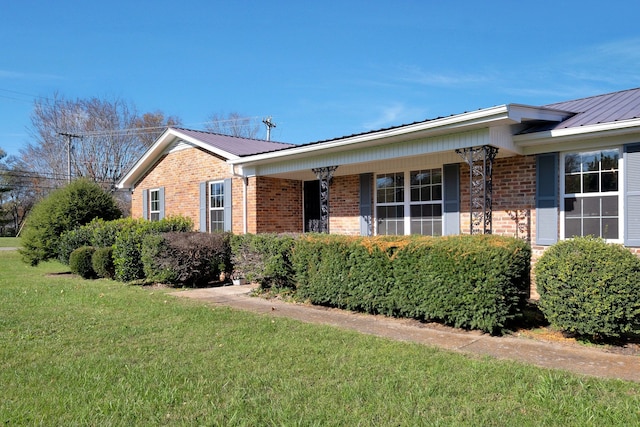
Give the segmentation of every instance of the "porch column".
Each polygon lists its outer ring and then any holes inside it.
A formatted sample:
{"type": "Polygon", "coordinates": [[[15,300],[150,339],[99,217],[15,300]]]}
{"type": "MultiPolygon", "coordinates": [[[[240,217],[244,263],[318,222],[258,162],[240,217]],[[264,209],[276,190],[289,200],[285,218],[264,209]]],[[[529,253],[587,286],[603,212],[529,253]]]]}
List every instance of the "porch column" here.
{"type": "Polygon", "coordinates": [[[498,148],[486,145],[479,147],[471,147],[455,150],[465,161],[469,165],[470,171],[469,177],[470,181],[470,234],[492,234],[492,172],[493,162],[498,152],[498,148]]]}
{"type": "Polygon", "coordinates": [[[334,172],[338,166],[328,166],[330,167],[313,168],[312,170],[319,181],[320,185],[320,224],[319,231],[322,233],[329,233],[329,188],[334,172]]]}

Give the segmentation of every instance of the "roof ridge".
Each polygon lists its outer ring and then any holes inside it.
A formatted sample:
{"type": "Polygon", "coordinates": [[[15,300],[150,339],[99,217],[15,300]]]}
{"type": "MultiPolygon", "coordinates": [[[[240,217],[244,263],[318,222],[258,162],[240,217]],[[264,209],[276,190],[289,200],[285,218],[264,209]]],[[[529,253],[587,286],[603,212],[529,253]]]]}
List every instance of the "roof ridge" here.
{"type": "Polygon", "coordinates": [[[196,129],[192,129],[184,127],[176,126],[168,126],[168,128],[192,132],[196,132],[211,135],[226,137],[231,138],[235,138],[241,140],[272,143],[277,144],[295,145],[296,144],[286,142],[274,141],[254,138],[250,138],[238,136],[219,133],[215,132],[196,129]]]}
{"type": "Polygon", "coordinates": [[[640,90],[640,86],[635,88],[632,88],[601,94],[589,96],[573,99],[562,101],[541,105],[541,107],[546,107],[559,104],[570,103],[596,98],[618,94],[625,92],[635,91],[640,90]]]}

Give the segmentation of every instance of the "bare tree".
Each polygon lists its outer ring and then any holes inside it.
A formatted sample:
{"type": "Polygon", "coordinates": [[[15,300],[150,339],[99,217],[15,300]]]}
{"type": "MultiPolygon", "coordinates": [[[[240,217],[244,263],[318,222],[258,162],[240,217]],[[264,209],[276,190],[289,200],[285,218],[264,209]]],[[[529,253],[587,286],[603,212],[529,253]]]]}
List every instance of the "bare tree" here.
{"type": "Polygon", "coordinates": [[[9,234],[14,235],[19,232],[28,214],[35,203],[44,191],[41,184],[46,180],[34,173],[25,171],[18,158],[14,156],[10,156],[0,163],[0,234],[9,234]]]}
{"type": "Polygon", "coordinates": [[[246,117],[236,112],[232,112],[225,116],[222,114],[215,113],[208,117],[208,121],[204,126],[206,130],[211,132],[245,138],[256,139],[261,130],[261,120],[254,117],[246,117]]]}
{"type": "Polygon", "coordinates": [[[167,127],[180,126],[182,123],[180,118],[176,116],[167,116],[161,111],[158,110],[152,113],[145,113],[138,117],[134,121],[134,127],[139,131],[138,136],[140,140],[147,148],[151,146],[164,130],[167,127]]]}
{"type": "Polygon", "coordinates": [[[171,116],[167,117],[160,111],[139,115],[133,105],[121,99],[106,100],[94,97],[86,99],[69,100],[55,93],[53,99],[39,99],[35,101],[31,119],[30,133],[33,139],[21,152],[21,159],[25,169],[37,173],[50,181],[50,185],[56,187],[65,184],[69,173],[74,177],[83,176],[100,183],[106,188],[112,188],[125,171],[136,161],[162,132],[167,125],[174,125],[180,122],[178,118],[171,116]],[[72,160],[69,168],[69,156],[72,160]]]}

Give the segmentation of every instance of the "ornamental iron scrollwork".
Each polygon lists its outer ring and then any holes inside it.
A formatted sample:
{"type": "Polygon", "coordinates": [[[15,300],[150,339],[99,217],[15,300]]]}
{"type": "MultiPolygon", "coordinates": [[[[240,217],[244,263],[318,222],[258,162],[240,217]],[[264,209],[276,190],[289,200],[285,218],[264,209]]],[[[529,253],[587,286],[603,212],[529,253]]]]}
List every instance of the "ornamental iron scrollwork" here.
{"type": "Polygon", "coordinates": [[[493,162],[498,152],[498,148],[486,145],[479,147],[470,147],[462,149],[456,149],[456,153],[460,155],[469,166],[470,170],[469,174],[470,184],[470,234],[492,234],[492,176],[493,162]]]}
{"type": "Polygon", "coordinates": [[[314,168],[313,171],[320,183],[320,217],[318,231],[322,233],[329,233],[329,188],[334,173],[338,166],[330,166],[328,167],[314,168]]]}

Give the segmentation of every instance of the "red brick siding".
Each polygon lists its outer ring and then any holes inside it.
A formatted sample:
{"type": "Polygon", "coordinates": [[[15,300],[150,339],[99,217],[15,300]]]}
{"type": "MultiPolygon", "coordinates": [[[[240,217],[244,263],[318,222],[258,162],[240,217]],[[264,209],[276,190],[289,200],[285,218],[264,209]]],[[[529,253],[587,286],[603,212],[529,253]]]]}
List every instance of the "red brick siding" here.
{"type": "Polygon", "coordinates": [[[253,179],[250,192],[252,201],[248,205],[251,218],[248,222],[250,233],[271,233],[292,232],[297,233],[303,231],[302,194],[302,181],[265,177],[258,177],[257,181],[253,179]]]}
{"type": "MultiPolygon", "coordinates": [[[[172,216],[180,215],[193,219],[195,230],[199,229],[200,218],[199,207],[199,201],[200,183],[205,181],[222,180],[230,177],[230,166],[226,164],[224,160],[202,150],[198,148],[190,148],[173,152],[163,156],[144,176],[138,183],[132,196],[132,218],[142,218],[142,191],[161,187],[165,187],[165,216],[172,216]]],[[[233,232],[242,234],[242,178],[233,178],[232,184],[233,202],[232,214],[233,232]]]]}
{"type": "Polygon", "coordinates": [[[356,235],[360,235],[360,179],[359,175],[351,175],[347,176],[334,177],[330,186],[329,201],[330,214],[329,227],[330,232],[335,234],[356,235]]]}

